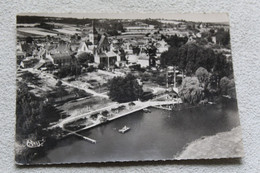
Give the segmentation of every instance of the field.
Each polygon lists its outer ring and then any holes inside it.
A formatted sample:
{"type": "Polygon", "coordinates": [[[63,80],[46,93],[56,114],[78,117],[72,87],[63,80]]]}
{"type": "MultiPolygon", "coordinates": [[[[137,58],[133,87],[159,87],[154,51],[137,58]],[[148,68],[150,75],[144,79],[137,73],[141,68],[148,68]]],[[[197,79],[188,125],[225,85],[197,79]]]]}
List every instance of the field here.
{"type": "Polygon", "coordinates": [[[52,31],[40,28],[35,28],[37,27],[32,28],[28,28],[24,27],[26,28],[17,28],[17,33],[21,35],[30,36],[48,36],[46,35],[53,36],[57,36],[57,31],[56,33],[52,31]]]}

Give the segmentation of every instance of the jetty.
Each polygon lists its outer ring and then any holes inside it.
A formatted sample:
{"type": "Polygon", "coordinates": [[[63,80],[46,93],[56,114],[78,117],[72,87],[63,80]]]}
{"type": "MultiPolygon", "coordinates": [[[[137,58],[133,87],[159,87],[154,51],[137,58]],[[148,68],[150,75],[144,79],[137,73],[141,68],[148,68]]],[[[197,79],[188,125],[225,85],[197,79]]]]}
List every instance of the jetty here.
{"type": "Polygon", "coordinates": [[[164,107],[160,105],[161,106],[152,106],[152,107],[165,110],[171,111],[173,109],[165,107],[164,107]]]}
{"type": "Polygon", "coordinates": [[[63,128],[63,130],[68,132],[70,133],[65,136],[71,135],[72,135],[72,134],[80,137],[84,139],[85,140],[86,140],[91,143],[96,144],[96,140],[90,138],[79,134],[76,132],[71,131],[63,128]]]}

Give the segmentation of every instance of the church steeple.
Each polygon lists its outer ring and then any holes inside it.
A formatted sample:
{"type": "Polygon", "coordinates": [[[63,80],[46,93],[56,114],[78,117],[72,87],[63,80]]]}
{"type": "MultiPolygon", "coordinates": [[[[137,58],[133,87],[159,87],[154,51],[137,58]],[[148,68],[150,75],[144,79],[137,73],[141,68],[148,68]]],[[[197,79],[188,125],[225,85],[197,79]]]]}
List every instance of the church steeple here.
{"type": "Polygon", "coordinates": [[[92,30],[89,35],[89,40],[91,41],[93,45],[97,45],[98,43],[98,33],[95,27],[95,21],[93,18],[92,23],[92,30]]]}

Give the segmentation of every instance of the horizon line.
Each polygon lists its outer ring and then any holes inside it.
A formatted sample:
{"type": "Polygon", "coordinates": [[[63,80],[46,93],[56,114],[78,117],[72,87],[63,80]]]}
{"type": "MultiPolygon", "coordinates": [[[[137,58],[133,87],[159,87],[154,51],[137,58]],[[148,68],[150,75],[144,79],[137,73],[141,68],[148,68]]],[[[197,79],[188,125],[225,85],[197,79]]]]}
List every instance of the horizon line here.
{"type": "Polygon", "coordinates": [[[84,19],[87,18],[92,19],[90,18],[101,19],[147,19],[152,18],[150,19],[177,20],[182,20],[194,22],[215,23],[229,23],[229,17],[228,13],[19,13],[21,14],[17,14],[17,16],[30,16],[47,17],[68,18],[84,19]]]}

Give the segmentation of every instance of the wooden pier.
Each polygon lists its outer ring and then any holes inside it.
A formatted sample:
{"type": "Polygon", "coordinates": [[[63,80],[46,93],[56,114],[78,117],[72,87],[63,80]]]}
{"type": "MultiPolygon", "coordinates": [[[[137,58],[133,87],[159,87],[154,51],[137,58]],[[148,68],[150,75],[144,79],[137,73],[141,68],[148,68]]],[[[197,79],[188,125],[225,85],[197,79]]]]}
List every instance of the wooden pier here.
{"type": "Polygon", "coordinates": [[[86,140],[91,143],[96,144],[96,140],[90,138],[79,134],[75,132],[65,129],[62,130],[70,132],[69,133],[69,134],[65,136],[71,135],[72,135],[72,134],[80,137],[86,140]]]}
{"type": "Polygon", "coordinates": [[[173,109],[165,107],[161,106],[152,106],[152,107],[165,110],[171,111],[173,109]]]}

